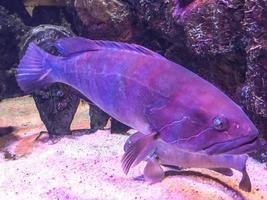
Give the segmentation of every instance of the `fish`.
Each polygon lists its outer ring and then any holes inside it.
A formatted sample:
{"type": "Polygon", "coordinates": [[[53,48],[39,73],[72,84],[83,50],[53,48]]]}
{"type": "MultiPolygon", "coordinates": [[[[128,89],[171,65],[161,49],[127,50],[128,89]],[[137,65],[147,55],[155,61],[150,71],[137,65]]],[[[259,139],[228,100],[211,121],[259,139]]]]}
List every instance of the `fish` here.
{"type": "MultiPolygon", "coordinates": [[[[250,192],[252,188],[250,178],[247,172],[246,167],[246,163],[248,156],[244,154],[237,155],[225,154],[213,155],[209,155],[204,152],[192,152],[181,149],[177,147],[177,145],[168,143],[159,138],[145,150],[143,154],[140,154],[138,158],[134,163],[132,167],[136,166],[138,164],[142,161],[146,161],[146,163],[143,174],[146,181],[151,183],[156,183],[162,181],[165,175],[165,173],[162,167],[163,166],[173,169],[194,168],[205,168],[227,176],[232,176],[234,172],[230,169],[234,169],[242,173],[242,177],[238,187],[246,192],[250,192]]],[[[127,152],[131,146],[133,144],[139,140],[146,136],[139,132],[138,132],[131,135],[127,140],[124,146],[124,151],[127,152]]]]}
{"type": "Polygon", "coordinates": [[[208,155],[218,155],[222,154],[239,155],[253,151],[264,143],[259,138],[259,133],[256,127],[243,110],[232,100],[219,89],[193,72],[180,65],[169,60],[163,56],[140,45],[109,41],[95,40],[79,37],[72,37],[56,40],[55,45],[56,49],[60,52],[61,56],[55,56],[46,52],[34,43],[30,43],[17,68],[16,79],[19,86],[24,92],[29,92],[56,82],[64,83],[76,89],[102,110],[117,120],[143,134],[142,139],[136,141],[124,154],[122,158],[123,171],[127,174],[132,166],[149,148],[159,138],[168,144],[172,144],[183,150],[191,152],[203,152],[208,155]]]}

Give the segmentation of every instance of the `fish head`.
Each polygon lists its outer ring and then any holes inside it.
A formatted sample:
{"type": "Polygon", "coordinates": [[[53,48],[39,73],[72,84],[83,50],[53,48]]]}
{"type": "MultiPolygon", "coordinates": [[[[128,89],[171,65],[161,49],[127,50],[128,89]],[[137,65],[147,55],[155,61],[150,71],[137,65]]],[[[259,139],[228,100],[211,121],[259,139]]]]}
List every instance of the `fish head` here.
{"type": "Polygon", "coordinates": [[[213,93],[204,95],[198,99],[197,104],[191,104],[187,110],[183,124],[183,131],[187,133],[184,137],[180,137],[176,142],[183,148],[195,151],[203,151],[209,155],[226,153],[229,154],[241,154],[255,151],[260,146],[264,145],[264,142],[259,139],[259,133],[256,127],[243,110],[228,97],[220,92],[219,95],[213,93]]]}
{"type": "Polygon", "coordinates": [[[238,109],[232,109],[227,111],[226,109],[222,112],[217,113],[213,118],[211,117],[209,126],[203,133],[202,137],[206,138],[206,140],[210,140],[212,142],[207,142],[204,146],[202,150],[209,154],[219,154],[223,153],[234,154],[238,154],[247,153],[256,150],[261,143],[259,139],[259,132],[255,126],[247,116],[241,109],[237,108],[238,109]]]}

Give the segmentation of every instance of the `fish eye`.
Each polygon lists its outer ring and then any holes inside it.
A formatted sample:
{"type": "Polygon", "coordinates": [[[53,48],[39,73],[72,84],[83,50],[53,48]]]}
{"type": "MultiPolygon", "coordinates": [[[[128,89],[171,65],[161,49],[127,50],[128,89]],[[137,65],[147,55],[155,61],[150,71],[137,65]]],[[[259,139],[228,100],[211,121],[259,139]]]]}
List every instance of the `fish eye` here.
{"type": "Polygon", "coordinates": [[[220,131],[224,131],[228,129],[228,120],[223,116],[218,116],[214,118],[213,121],[213,128],[216,130],[220,131]]]}

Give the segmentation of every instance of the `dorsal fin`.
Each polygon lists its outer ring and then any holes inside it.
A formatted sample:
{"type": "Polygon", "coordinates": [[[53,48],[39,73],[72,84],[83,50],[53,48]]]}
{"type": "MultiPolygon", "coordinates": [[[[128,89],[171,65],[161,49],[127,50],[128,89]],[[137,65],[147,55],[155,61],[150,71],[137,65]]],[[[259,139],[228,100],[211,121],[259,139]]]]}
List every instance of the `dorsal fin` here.
{"type": "Polygon", "coordinates": [[[67,56],[88,51],[96,51],[107,48],[114,49],[129,51],[146,55],[159,57],[161,55],[146,48],[136,44],[130,44],[126,43],[109,41],[99,40],[92,40],[80,37],[74,37],[70,38],[66,38],[60,39],[56,41],[55,45],[58,50],[63,56],[67,56]]]}
{"type": "Polygon", "coordinates": [[[59,39],[55,42],[55,46],[59,52],[63,56],[68,56],[74,54],[81,53],[87,51],[94,51],[99,50],[96,44],[90,40],[79,37],[72,37],[68,38],[65,38],[59,39]]]}

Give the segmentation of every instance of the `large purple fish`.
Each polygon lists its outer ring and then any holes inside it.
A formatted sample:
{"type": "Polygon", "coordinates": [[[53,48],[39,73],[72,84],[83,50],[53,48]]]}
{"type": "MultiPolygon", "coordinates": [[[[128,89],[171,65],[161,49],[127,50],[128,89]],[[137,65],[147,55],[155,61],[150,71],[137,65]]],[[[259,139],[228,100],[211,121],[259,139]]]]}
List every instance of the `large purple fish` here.
{"type": "Polygon", "coordinates": [[[240,107],[218,89],[192,72],[177,64],[170,61],[158,54],[138,45],[104,41],[97,41],[81,38],[67,38],[56,41],[56,47],[62,53],[61,57],[51,55],[44,51],[34,44],[30,44],[18,67],[17,76],[18,83],[22,90],[29,91],[56,82],[65,83],[77,89],[103,110],[119,121],[137,130],[145,136],[135,142],[126,152],[123,158],[123,171],[128,172],[131,166],[142,152],[158,138],[169,144],[174,144],[179,148],[192,152],[204,152],[208,155],[217,154],[243,154],[254,150],[260,144],[257,129],[240,107]]]}

